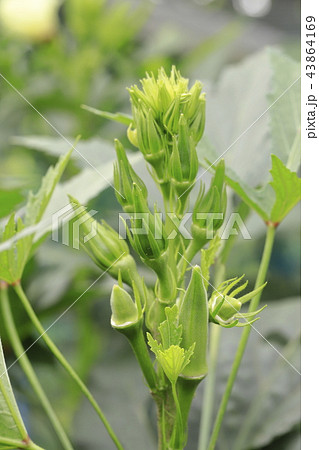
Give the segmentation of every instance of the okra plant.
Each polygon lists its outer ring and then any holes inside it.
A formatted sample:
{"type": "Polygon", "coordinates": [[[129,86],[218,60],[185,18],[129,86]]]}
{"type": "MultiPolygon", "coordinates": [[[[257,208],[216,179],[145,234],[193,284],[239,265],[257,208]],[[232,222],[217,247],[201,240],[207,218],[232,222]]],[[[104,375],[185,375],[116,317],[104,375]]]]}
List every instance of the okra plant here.
{"type": "MultiPolygon", "coordinates": [[[[253,323],[264,308],[259,308],[259,301],[264,287],[276,229],[281,221],[299,200],[300,180],[278,157],[272,156],[271,185],[274,195],[270,210],[263,210],[235,183],[221,159],[208,166],[211,179],[207,188],[202,182],[192,211],[191,238],[184,236],[179,227],[180,222],[192,206],[191,195],[199,175],[199,165],[197,147],[205,130],[205,96],[202,84],[197,80],[191,88],[174,66],[168,76],[162,68],[156,75],[148,73],[139,86],[135,85],[128,89],[132,108],[132,116],[113,115],[128,125],[127,136],[132,145],[140,151],[163,199],[163,211],[149,198],[146,186],[131,164],[126,151],[119,140],[115,140],[116,161],[114,165],[114,186],[116,197],[129,219],[125,224],[127,241],[105,222],[98,223],[76,199],[70,196],[70,202],[81,223],[79,241],[81,246],[99,268],[116,279],[110,299],[112,313],[111,325],[115,331],[123,334],[131,346],[157,410],[158,449],[183,449],[187,442],[189,411],[198,387],[215,364],[207,356],[212,336],[217,339],[220,328],[243,327],[244,329],[210,441],[206,438],[203,448],[214,449],[228,401],[253,323]],[[225,279],[226,245],[219,235],[225,220],[227,202],[227,184],[234,189],[251,208],[256,210],[264,220],[267,230],[265,246],[254,289],[248,291],[243,273],[232,279],[225,279]],[[154,273],[156,281],[149,287],[140,273],[135,256],[154,273]],[[242,305],[250,303],[248,311],[242,312],[242,305]],[[93,228],[96,235],[85,240],[93,228]]],[[[20,284],[25,264],[32,249],[32,234],[17,241],[14,248],[0,254],[1,304],[12,345],[56,430],[63,447],[69,450],[72,446],[44,393],[23,349],[14,325],[7,293],[10,284],[16,292],[30,318],[48,346],[90,401],[110,434],[117,448],[124,448],[92,395],[46,333],[34,312],[20,284]]],[[[34,225],[39,221],[51,194],[68,160],[69,154],[47,176],[38,194],[30,197],[26,210],[25,223],[12,217],[3,233],[4,240],[12,237],[26,226],[34,225]]],[[[21,436],[22,443],[19,448],[39,448],[21,436]]]]}

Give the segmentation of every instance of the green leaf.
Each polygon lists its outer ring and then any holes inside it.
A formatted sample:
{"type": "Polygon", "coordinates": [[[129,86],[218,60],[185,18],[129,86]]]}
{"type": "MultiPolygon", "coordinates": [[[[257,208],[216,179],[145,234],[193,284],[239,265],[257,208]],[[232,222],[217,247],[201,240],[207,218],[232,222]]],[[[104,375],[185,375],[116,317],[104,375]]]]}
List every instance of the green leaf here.
{"type": "Polygon", "coordinates": [[[208,87],[207,98],[207,116],[205,134],[210,146],[202,140],[198,146],[199,154],[199,160],[203,163],[206,157],[215,164],[217,157],[224,157],[226,166],[235,171],[238,178],[253,186],[262,181],[267,175],[267,163],[270,152],[269,131],[265,122],[267,115],[257,120],[266,110],[269,105],[267,95],[269,91],[271,72],[271,64],[268,51],[263,50],[250,56],[238,63],[226,67],[221,74],[217,82],[208,87]]]}
{"type": "Polygon", "coordinates": [[[6,216],[12,212],[14,208],[22,202],[24,198],[23,197],[20,189],[5,190],[1,189],[0,190],[0,218],[6,216]]]}
{"type": "Polygon", "coordinates": [[[104,111],[102,111],[86,105],[82,105],[81,107],[86,110],[94,114],[105,118],[128,126],[132,124],[133,124],[133,118],[130,116],[126,114],[122,113],[112,113],[104,111]]]}
{"type": "MultiPolygon", "coordinates": [[[[72,159],[79,168],[84,169],[91,165],[98,167],[103,164],[114,159],[114,146],[113,142],[99,138],[93,138],[86,140],[81,140],[74,145],[74,150],[71,156],[72,159]]],[[[59,157],[66,154],[70,148],[70,144],[66,141],[72,142],[72,138],[70,137],[64,140],[59,137],[32,135],[30,136],[21,136],[11,138],[11,144],[24,147],[33,150],[43,152],[52,156],[59,157]]]]}
{"type": "Polygon", "coordinates": [[[179,375],[189,363],[190,359],[194,352],[195,343],[186,351],[178,345],[172,345],[168,348],[164,350],[162,344],[158,344],[156,340],[147,332],[148,342],[152,351],[155,355],[158,362],[162,368],[164,372],[173,385],[176,382],[179,375]]]}
{"type": "Polygon", "coordinates": [[[280,223],[297,203],[301,200],[301,181],[295,172],[290,171],[276,155],[271,155],[272,167],[270,171],[273,180],[263,187],[259,189],[255,189],[249,186],[244,182],[239,180],[238,178],[230,169],[226,170],[226,179],[227,183],[242,199],[247,205],[251,208],[265,221],[271,221],[275,223],[280,223]]]}
{"type": "Polygon", "coordinates": [[[61,177],[70,158],[72,152],[72,148],[66,155],[60,157],[58,163],[54,167],[50,167],[48,171],[42,180],[41,186],[36,194],[30,193],[26,207],[25,221],[25,225],[28,226],[33,225],[39,222],[47,206],[55,188],[61,177]]]}
{"type": "Polygon", "coordinates": [[[189,363],[195,347],[195,342],[186,352],[183,348],[173,345],[164,351],[159,351],[156,356],[158,361],[171,383],[175,383],[179,375],[183,370],[189,363]]]}
{"type": "Polygon", "coordinates": [[[182,339],[182,326],[178,324],[178,307],[176,304],[172,307],[166,307],[165,310],[166,320],[160,324],[159,328],[160,336],[161,334],[163,348],[164,350],[168,349],[172,345],[179,345],[182,339]]]}
{"type": "Polygon", "coordinates": [[[297,171],[300,164],[300,143],[301,111],[300,106],[301,102],[300,73],[300,64],[277,50],[271,49],[269,52],[272,71],[271,84],[271,91],[268,96],[271,107],[269,111],[272,149],[272,153],[277,154],[285,163],[290,170],[297,171]]]}
{"type": "Polygon", "coordinates": [[[7,243],[5,242],[14,239],[4,251],[0,251],[0,278],[10,284],[11,284],[21,279],[25,265],[28,260],[32,246],[35,230],[33,226],[37,224],[41,219],[48,204],[55,188],[69,160],[71,153],[71,149],[65,156],[61,157],[55,167],[50,167],[48,171],[42,180],[41,186],[39,190],[36,194],[30,193],[26,207],[25,219],[24,222],[30,228],[30,232],[22,237],[15,239],[19,234],[26,231],[25,226],[20,217],[15,221],[14,213],[9,219],[2,233],[0,232],[0,242],[7,243]]]}
{"type": "Polygon", "coordinates": [[[239,179],[229,168],[226,172],[226,181],[229,186],[239,195],[246,204],[256,212],[263,220],[267,221],[269,218],[269,216],[274,199],[273,193],[268,184],[265,187],[258,189],[253,188],[244,182],[239,179]]]}
{"type": "Polygon", "coordinates": [[[275,193],[268,181],[267,167],[271,151],[280,158],[290,170],[296,171],[300,163],[300,83],[298,79],[300,75],[300,65],[276,49],[268,49],[249,57],[244,61],[225,70],[217,84],[208,96],[207,107],[208,126],[206,132],[211,141],[203,140],[199,146],[199,153],[202,164],[209,159],[214,165],[222,154],[226,161],[226,181],[239,196],[265,221],[272,220],[277,216],[281,220],[298,201],[292,186],[287,190],[294,196],[280,212],[279,203],[283,197],[279,192],[285,192],[286,188],[278,185],[275,193]],[[264,122],[269,119],[269,128],[264,122]]]}
{"type": "Polygon", "coordinates": [[[179,312],[178,307],[176,304],[172,307],[166,307],[165,310],[166,320],[161,323],[159,330],[162,342],[158,343],[151,335],[150,333],[147,333],[148,343],[158,362],[169,379],[173,383],[175,383],[179,375],[189,362],[191,356],[194,354],[195,342],[186,352],[185,349],[179,346],[182,339],[182,326],[178,324],[178,316],[179,312]]]}
{"type": "Polygon", "coordinates": [[[276,200],[271,212],[270,218],[273,223],[281,222],[294,206],[300,201],[301,195],[301,181],[295,172],[290,171],[276,155],[272,155],[272,166],[271,173],[274,180],[270,183],[276,194],[276,200]]]}
{"type": "MultiPolygon", "coordinates": [[[[20,279],[29,254],[32,243],[32,234],[13,243],[9,249],[3,252],[0,252],[0,279],[10,284],[20,279]]],[[[2,234],[0,229],[0,240],[6,241],[14,237],[18,233],[22,232],[24,228],[24,225],[21,218],[17,218],[16,223],[14,214],[12,214],[9,219],[2,234]]]]}
{"type": "Polygon", "coordinates": [[[11,439],[19,441],[23,441],[27,436],[27,432],[22,419],[14,396],[9,378],[7,372],[1,341],[0,339],[0,418],[1,416],[0,425],[0,449],[16,448],[14,445],[10,446],[6,445],[6,439],[11,439]]]}
{"type": "MultiPolygon", "coordinates": [[[[112,187],[113,173],[113,160],[99,167],[99,173],[97,173],[95,168],[88,167],[78,174],[63,183],[59,183],[56,187],[51,199],[41,221],[38,226],[26,227],[23,231],[24,235],[34,234],[35,230],[37,232],[32,242],[36,242],[51,230],[55,229],[56,226],[61,224],[59,220],[52,222],[53,216],[61,210],[61,216],[62,218],[64,208],[69,204],[68,194],[76,196],[80,203],[85,204],[90,200],[98,195],[107,188],[112,187]]],[[[141,154],[131,153],[128,157],[133,166],[143,159],[141,154]]],[[[0,254],[9,247],[9,242],[3,241],[2,245],[0,242],[0,254]]],[[[68,220],[72,217],[69,213],[68,220]]]]}

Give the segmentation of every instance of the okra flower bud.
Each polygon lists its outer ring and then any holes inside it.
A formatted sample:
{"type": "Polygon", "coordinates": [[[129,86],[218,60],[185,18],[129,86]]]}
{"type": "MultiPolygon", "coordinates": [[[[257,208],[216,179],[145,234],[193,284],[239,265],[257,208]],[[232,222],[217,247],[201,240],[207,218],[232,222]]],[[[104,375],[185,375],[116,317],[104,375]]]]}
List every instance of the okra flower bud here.
{"type": "Polygon", "coordinates": [[[118,329],[119,331],[124,330],[138,324],[140,317],[137,306],[131,297],[123,288],[118,285],[114,285],[112,290],[111,299],[111,311],[112,309],[111,323],[112,327],[118,329]]]}
{"type": "Polygon", "coordinates": [[[261,312],[266,306],[256,311],[245,313],[239,313],[243,304],[248,302],[260,292],[266,285],[266,283],[245,295],[239,298],[234,297],[247,287],[248,281],[234,289],[231,293],[230,291],[242,280],[243,276],[238,278],[238,277],[225,281],[214,291],[209,302],[209,311],[210,321],[224,327],[229,328],[236,326],[241,327],[249,325],[258,319],[254,317],[261,312]],[[246,321],[244,322],[239,322],[240,317],[246,321]]]}
{"type": "Polygon", "coordinates": [[[176,97],[188,94],[188,80],[182,77],[179,71],[177,71],[175,66],[173,66],[169,78],[163,68],[159,69],[157,79],[155,77],[153,73],[147,74],[145,78],[141,80],[142,90],[135,85],[130,88],[129,89],[132,104],[135,108],[139,108],[142,106],[146,109],[151,109],[156,119],[162,121],[164,115],[168,110],[176,97]]]}
{"type": "Polygon", "coordinates": [[[188,349],[196,342],[194,352],[189,364],[184,369],[181,376],[187,379],[201,379],[207,374],[207,364],[206,360],[208,331],[208,309],[207,294],[202,277],[200,267],[196,266],[193,270],[191,279],[183,299],[180,307],[179,322],[182,326],[182,342],[181,344],[184,349],[188,349]]]}
{"type": "Polygon", "coordinates": [[[193,213],[192,234],[194,238],[204,243],[208,240],[214,238],[214,232],[220,228],[223,223],[227,204],[226,189],[224,183],[224,173],[225,169],[224,164],[224,160],[221,160],[216,169],[215,177],[211,181],[211,185],[206,193],[205,189],[202,185],[194,207],[193,213]]]}
{"type": "Polygon", "coordinates": [[[111,306],[112,312],[111,323],[113,327],[117,328],[127,326],[127,325],[137,323],[138,319],[138,313],[136,305],[129,294],[125,290],[116,284],[113,288],[111,296],[111,306]]]}
{"type": "Polygon", "coordinates": [[[155,288],[157,299],[165,304],[169,304],[175,299],[176,287],[176,281],[172,271],[168,264],[168,242],[160,215],[156,210],[154,216],[150,211],[146,201],[141,192],[140,188],[135,184],[133,184],[134,213],[131,216],[131,230],[127,229],[129,239],[132,246],[139,255],[143,262],[155,271],[158,277],[158,282],[155,288]]]}
{"type": "Polygon", "coordinates": [[[202,88],[202,84],[197,80],[191,89],[190,88],[189,95],[187,101],[182,103],[182,111],[186,118],[188,123],[191,134],[196,144],[199,142],[203,135],[205,127],[206,111],[206,102],[205,97],[203,93],[201,93],[202,88]]]}
{"type": "Polygon", "coordinates": [[[146,201],[141,190],[137,184],[133,183],[133,192],[134,212],[131,216],[131,232],[129,231],[128,236],[133,247],[143,260],[147,263],[147,261],[159,259],[166,251],[168,244],[165,236],[162,222],[158,214],[153,215],[149,209],[146,201]]]}
{"type": "Polygon", "coordinates": [[[173,138],[173,150],[169,164],[169,171],[172,178],[172,182],[178,195],[187,198],[185,191],[189,192],[195,181],[198,170],[198,159],[194,141],[191,135],[184,115],[182,114],[179,119],[179,129],[178,136],[173,138]]]}
{"type": "MultiPolygon", "coordinates": [[[[157,78],[152,74],[147,74],[146,78],[141,80],[142,90],[135,85],[130,88],[129,91],[133,108],[133,116],[137,131],[141,124],[138,123],[138,115],[141,111],[145,112],[149,110],[159,128],[160,134],[166,134],[168,143],[171,147],[172,141],[172,137],[178,133],[180,113],[184,114],[187,123],[196,145],[201,138],[204,130],[205,122],[205,96],[202,92],[202,84],[197,80],[191,89],[188,88],[188,79],[183,78],[174,65],[169,76],[167,76],[163,68],[159,69],[157,78]]],[[[129,133],[133,141],[136,142],[136,138],[132,129],[129,133]]]]}
{"type": "Polygon", "coordinates": [[[141,305],[141,301],[139,292],[134,282],[132,284],[135,299],[135,303],[132,298],[123,288],[121,280],[121,275],[119,275],[119,285],[114,285],[111,296],[111,306],[112,312],[111,323],[112,327],[127,337],[143,372],[145,378],[151,390],[156,390],[156,383],[157,385],[156,374],[145,341],[143,331],[143,311],[141,305]]]}
{"type": "Polygon", "coordinates": [[[140,149],[143,154],[145,159],[154,169],[160,182],[163,182],[165,178],[167,178],[164,170],[165,162],[167,158],[167,146],[165,136],[156,122],[150,109],[145,111],[141,108],[135,112],[136,134],[139,149],[140,149]]]}
{"type": "Polygon", "coordinates": [[[77,219],[77,229],[78,235],[72,237],[77,239],[80,245],[95,263],[99,267],[103,270],[107,270],[111,275],[117,278],[120,269],[123,279],[127,283],[131,284],[131,277],[130,272],[135,273],[136,267],[134,260],[130,254],[128,246],[124,240],[120,238],[116,231],[104,221],[101,224],[95,220],[77,200],[70,196],[69,197],[77,219]]]}
{"type": "Polygon", "coordinates": [[[115,142],[115,146],[117,155],[117,161],[114,165],[114,180],[115,194],[119,203],[120,203],[123,208],[125,212],[133,212],[134,208],[133,204],[134,204],[133,198],[132,185],[134,183],[138,185],[145,199],[147,199],[147,189],[144,183],[139,176],[138,176],[129,162],[123,146],[116,138],[115,142]]]}

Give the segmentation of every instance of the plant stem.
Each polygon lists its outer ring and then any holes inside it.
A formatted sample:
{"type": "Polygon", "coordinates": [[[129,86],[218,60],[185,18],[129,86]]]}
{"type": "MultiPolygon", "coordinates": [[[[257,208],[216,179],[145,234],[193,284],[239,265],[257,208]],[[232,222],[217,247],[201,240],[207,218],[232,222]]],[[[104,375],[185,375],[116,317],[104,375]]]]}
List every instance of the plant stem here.
{"type": "Polygon", "coordinates": [[[32,441],[30,441],[27,446],[26,449],[29,450],[45,450],[41,447],[40,447],[37,445],[32,441]]]}
{"type": "Polygon", "coordinates": [[[46,332],[46,331],[38,319],[27,297],[22,288],[20,283],[13,286],[24,307],[31,321],[53,354],[73,379],[83,393],[87,398],[98,415],[104,425],[115,445],[118,449],[123,450],[123,448],[109,423],[105,417],[101,409],[91,393],[75,371],[62,354],[53,342],[46,332]]]}
{"type": "MultiPolygon", "coordinates": [[[[212,323],[210,325],[210,337],[208,363],[208,373],[205,385],[203,400],[202,413],[200,427],[198,450],[206,450],[211,429],[212,418],[214,409],[215,391],[216,370],[221,331],[221,327],[212,323]]],[[[216,269],[214,281],[215,286],[219,286],[223,281],[225,274],[225,266],[220,260],[216,265],[216,269]]]]}
{"type": "Polygon", "coordinates": [[[192,379],[187,379],[179,377],[177,384],[179,401],[181,410],[182,412],[183,428],[186,435],[187,430],[188,418],[192,402],[197,388],[199,384],[203,379],[203,377],[196,378],[192,379]]]}
{"type": "Polygon", "coordinates": [[[176,382],[172,384],[172,394],[176,410],[175,418],[175,422],[173,432],[171,439],[172,445],[173,443],[173,448],[181,448],[183,445],[183,440],[184,442],[183,435],[183,421],[181,409],[177,393],[176,386],[176,382]]]}
{"type": "Polygon", "coordinates": [[[208,373],[204,391],[202,413],[200,427],[198,450],[204,450],[207,448],[211,427],[215,396],[215,385],[217,360],[221,331],[221,327],[212,323],[210,326],[210,341],[209,348],[208,373]]]}
{"type": "Polygon", "coordinates": [[[35,444],[30,440],[29,441],[27,436],[27,438],[28,442],[24,442],[16,439],[13,439],[2,437],[0,439],[0,444],[6,445],[10,448],[24,449],[31,450],[44,450],[43,448],[38,446],[35,444]]]}
{"type": "Polygon", "coordinates": [[[149,387],[152,392],[156,392],[157,388],[157,378],[149,352],[144,338],[142,326],[139,326],[137,330],[132,330],[131,334],[127,334],[128,339],[140,366],[147,383],[149,387]]]}
{"type": "MultiPolygon", "coordinates": [[[[209,450],[214,450],[227,406],[237,374],[247,343],[251,329],[251,325],[244,328],[233,363],[224,394],[217,415],[209,446],[209,450]]],[[[274,241],[276,227],[271,223],[267,225],[267,233],[262,257],[255,285],[255,289],[264,283],[267,274],[274,241]]],[[[251,300],[249,312],[256,310],[258,306],[261,295],[261,291],[251,300]]]]}
{"type": "Polygon", "coordinates": [[[177,273],[179,274],[180,280],[182,279],[185,273],[185,270],[188,264],[186,263],[190,263],[194,257],[203,246],[206,242],[200,242],[200,244],[197,240],[193,239],[192,239],[185,252],[185,254],[180,260],[177,266],[177,273]]]}
{"type": "Polygon", "coordinates": [[[1,308],[6,328],[9,338],[17,359],[18,359],[20,364],[32,387],[39,399],[60,441],[63,448],[67,450],[73,450],[73,447],[50,403],[41,385],[25,352],[15,325],[8,297],[7,289],[1,289],[1,308]]]}

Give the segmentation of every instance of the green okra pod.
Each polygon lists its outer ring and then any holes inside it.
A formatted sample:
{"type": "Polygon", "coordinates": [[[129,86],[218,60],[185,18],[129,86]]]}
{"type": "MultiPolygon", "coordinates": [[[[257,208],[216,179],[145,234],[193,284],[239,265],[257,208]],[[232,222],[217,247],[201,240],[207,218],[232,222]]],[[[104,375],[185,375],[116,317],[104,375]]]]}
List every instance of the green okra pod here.
{"type": "Polygon", "coordinates": [[[186,349],[195,343],[194,353],[189,363],[185,368],[181,375],[184,379],[203,379],[207,373],[207,364],[206,360],[208,332],[208,307],[207,296],[202,277],[200,266],[194,266],[192,276],[180,306],[179,322],[182,326],[183,331],[182,336],[182,346],[186,349]]]}

